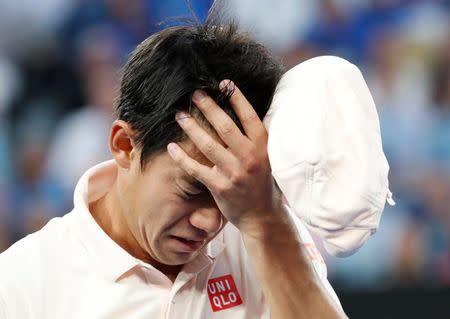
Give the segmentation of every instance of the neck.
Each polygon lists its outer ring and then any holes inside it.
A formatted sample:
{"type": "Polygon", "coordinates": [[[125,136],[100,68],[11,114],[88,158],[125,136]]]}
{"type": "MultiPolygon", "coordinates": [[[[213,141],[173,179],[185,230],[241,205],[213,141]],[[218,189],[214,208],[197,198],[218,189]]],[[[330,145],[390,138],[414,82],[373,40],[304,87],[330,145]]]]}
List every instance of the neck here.
{"type": "Polygon", "coordinates": [[[93,217],[99,226],[104,230],[107,235],[121,247],[134,257],[151,265],[163,273],[173,282],[180,271],[181,271],[182,265],[171,266],[162,264],[153,259],[141,246],[131,232],[123,213],[118,202],[117,197],[114,193],[115,187],[115,183],[108,192],[104,196],[89,204],[89,209],[93,217]]]}

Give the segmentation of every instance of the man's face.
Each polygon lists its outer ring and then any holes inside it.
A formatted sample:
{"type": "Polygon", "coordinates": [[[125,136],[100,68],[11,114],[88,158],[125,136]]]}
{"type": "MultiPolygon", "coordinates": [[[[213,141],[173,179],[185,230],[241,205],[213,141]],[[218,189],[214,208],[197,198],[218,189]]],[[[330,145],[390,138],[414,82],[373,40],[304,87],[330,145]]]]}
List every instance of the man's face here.
{"type": "MultiPolygon", "coordinates": [[[[193,260],[207,243],[218,234],[225,222],[209,191],[176,165],[166,151],[152,157],[142,172],[138,156],[134,156],[130,168],[122,174],[120,183],[118,183],[118,199],[128,227],[145,254],[150,255],[156,262],[167,265],[181,265],[193,260]]],[[[202,164],[211,165],[191,142],[179,143],[188,154],[202,164]]]]}

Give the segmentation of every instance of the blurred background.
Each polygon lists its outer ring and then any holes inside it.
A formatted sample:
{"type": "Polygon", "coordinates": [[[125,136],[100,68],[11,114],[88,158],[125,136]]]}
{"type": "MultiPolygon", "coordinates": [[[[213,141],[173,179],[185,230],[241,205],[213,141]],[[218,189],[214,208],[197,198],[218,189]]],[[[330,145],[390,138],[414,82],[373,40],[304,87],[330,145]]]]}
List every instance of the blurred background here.
{"type": "MultiPolygon", "coordinates": [[[[391,166],[390,183],[397,206],[386,207],[379,230],[359,252],[349,258],[339,259],[323,254],[328,264],[330,280],[340,296],[348,315],[357,318],[413,318],[423,311],[425,318],[450,318],[450,125],[450,2],[441,0],[224,0],[228,13],[239,21],[242,27],[280,56],[288,68],[313,56],[330,54],[344,57],[359,66],[371,90],[379,112],[384,149],[391,166]]],[[[107,145],[110,124],[114,119],[113,104],[117,93],[120,70],[133,48],[150,34],[164,27],[157,24],[171,17],[191,15],[184,0],[0,0],[0,252],[25,235],[39,229],[52,217],[62,215],[71,210],[73,189],[79,176],[89,167],[110,157],[107,145]]],[[[211,4],[212,0],[190,0],[199,18],[203,20],[211,4]]]]}

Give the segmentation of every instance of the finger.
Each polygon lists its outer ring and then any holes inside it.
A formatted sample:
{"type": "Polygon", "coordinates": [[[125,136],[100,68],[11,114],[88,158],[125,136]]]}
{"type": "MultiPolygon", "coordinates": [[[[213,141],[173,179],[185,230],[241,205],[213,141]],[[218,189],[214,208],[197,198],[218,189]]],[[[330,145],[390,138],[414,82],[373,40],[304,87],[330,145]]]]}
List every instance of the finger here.
{"type": "Polygon", "coordinates": [[[200,126],[195,119],[185,112],[180,112],[176,114],[176,119],[183,130],[195,145],[206,158],[221,169],[226,170],[229,165],[234,165],[235,159],[231,153],[200,126]]]}
{"type": "Polygon", "coordinates": [[[257,140],[268,135],[262,122],[259,118],[258,115],[253,107],[248,101],[237,86],[230,80],[224,80],[219,84],[219,87],[222,91],[227,90],[232,90],[232,94],[229,100],[231,105],[233,109],[237,115],[243,127],[246,134],[250,140],[257,140]]]}
{"type": "Polygon", "coordinates": [[[235,123],[221,107],[220,108],[211,97],[207,96],[205,92],[201,90],[196,90],[193,95],[193,101],[198,108],[209,122],[214,128],[221,139],[231,150],[234,154],[238,155],[239,151],[244,147],[245,147],[248,140],[241,132],[235,123]]]}
{"type": "Polygon", "coordinates": [[[167,147],[168,152],[172,159],[189,175],[199,181],[206,186],[209,190],[213,190],[215,187],[214,183],[217,182],[217,171],[205,165],[199,163],[186,154],[184,150],[180,146],[175,143],[169,143],[167,147]]]}

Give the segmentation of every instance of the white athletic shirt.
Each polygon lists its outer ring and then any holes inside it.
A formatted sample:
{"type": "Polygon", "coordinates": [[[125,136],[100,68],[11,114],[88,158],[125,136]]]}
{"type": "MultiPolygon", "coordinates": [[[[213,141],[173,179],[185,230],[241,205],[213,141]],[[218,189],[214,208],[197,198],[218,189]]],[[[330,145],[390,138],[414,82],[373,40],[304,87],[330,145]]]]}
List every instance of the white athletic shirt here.
{"type": "MultiPolygon", "coordinates": [[[[100,197],[111,185],[113,173],[116,167],[112,160],[93,167],[83,175],[77,185],[74,195],[74,209],[63,217],[53,219],[41,230],[22,239],[0,255],[0,319],[18,319],[125,318],[141,319],[166,318],[180,319],[215,318],[271,318],[261,289],[254,273],[239,232],[230,222],[224,228],[192,262],[186,264],[173,283],[162,273],[150,265],[133,257],[113,241],[98,225],[88,210],[88,202],[100,197]]],[[[298,230],[307,248],[315,268],[328,292],[340,307],[338,298],[326,278],[327,272],[322,258],[304,225],[296,218],[298,230]]]]}

